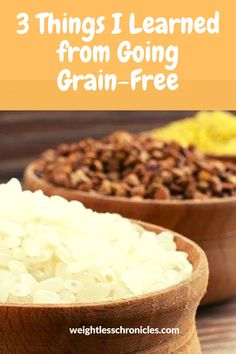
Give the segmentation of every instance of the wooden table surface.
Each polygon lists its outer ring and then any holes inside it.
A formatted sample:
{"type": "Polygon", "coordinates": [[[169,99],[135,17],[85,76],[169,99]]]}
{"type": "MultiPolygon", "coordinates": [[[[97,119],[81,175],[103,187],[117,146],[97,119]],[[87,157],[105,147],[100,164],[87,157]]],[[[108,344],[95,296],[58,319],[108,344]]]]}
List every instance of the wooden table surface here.
{"type": "MultiPolygon", "coordinates": [[[[72,142],[89,136],[96,137],[101,137],[115,130],[127,130],[135,132],[148,130],[166,123],[172,120],[188,116],[194,112],[175,112],[164,111],[160,112],[0,112],[0,181],[4,181],[14,176],[21,179],[23,168],[43,150],[49,147],[53,147],[62,142],[72,142]]],[[[203,354],[236,354],[236,298],[228,302],[210,307],[205,307],[198,310],[197,323],[198,331],[202,347],[203,354]]]]}
{"type": "Polygon", "coordinates": [[[197,321],[198,333],[200,338],[202,349],[203,354],[236,354],[236,296],[235,298],[227,302],[217,305],[206,307],[201,308],[198,310],[197,321]]]}

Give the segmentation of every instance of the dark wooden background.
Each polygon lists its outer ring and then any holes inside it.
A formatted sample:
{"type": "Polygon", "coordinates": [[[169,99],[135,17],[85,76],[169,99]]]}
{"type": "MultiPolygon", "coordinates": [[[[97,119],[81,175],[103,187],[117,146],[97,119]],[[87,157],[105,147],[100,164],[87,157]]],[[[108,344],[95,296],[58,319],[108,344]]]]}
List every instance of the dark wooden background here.
{"type": "MultiPolygon", "coordinates": [[[[47,148],[55,146],[63,142],[69,142],[76,141],[89,136],[97,138],[110,133],[115,130],[127,130],[133,132],[145,131],[167,123],[173,120],[193,115],[194,111],[189,112],[183,111],[133,112],[85,112],[82,111],[78,112],[0,112],[0,181],[4,181],[14,176],[21,179],[23,168],[43,150],[47,148]]],[[[210,307],[200,309],[198,312],[198,330],[204,354],[236,354],[236,299],[226,303],[210,307]]]]}

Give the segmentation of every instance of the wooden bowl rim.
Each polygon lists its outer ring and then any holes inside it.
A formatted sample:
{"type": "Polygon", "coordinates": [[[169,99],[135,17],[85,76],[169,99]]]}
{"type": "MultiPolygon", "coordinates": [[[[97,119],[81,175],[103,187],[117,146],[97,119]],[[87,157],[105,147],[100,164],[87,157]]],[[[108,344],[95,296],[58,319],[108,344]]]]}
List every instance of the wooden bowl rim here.
{"type": "Polygon", "coordinates": [[[203,250],[196,243],[185,237],[177,233],[167,229],[160,226],[135,220],[130,220],[145,228],[151,227],[157,233],[164,231],[169,231],[174,234],[174,238],[180,240],[186,244],[190,245],[190,247],[196,251],[197,257],[194,263],[191,263],[193,267],[192,274],[182,281],[174,285],[162,290],[153,292],[124,299],[108,301],[85,303],[59,304],[29,304],[7,303],[0,303],[0,308],[21,308],[30,309],[28,308],[37,309],[67,309],[71,308],[76,309],[80,308],[93,309],[107,309],[125,305],[131,305],[138,302],[142,302],[146,300],[157,300],[167,294],[172,294],[173,298],[174,298],[175,293],[179,291],[181,294],[181,290],[187,286],[188,288],[190,284],[195,282],[198,277],[199,272],[206,268],[207,264],[207,259],[205,254],[203,250]]]}
{"type": "Polygon", "coordinates": [[[96,192],[88,193],[90,192],[85,192],[74,189],[68,189],[64,187],[59,187],[53,184],[48,182],[36,175],[34,168],[36,164],[36,161],[32,161],[26,168],[24,172],[24,179],[28,178],[38,184],[40,190],[44,187],[50,187],[54,189],[60,196],[60,191],[62,191],[64,195],[69,192],[75,195],[75,199],[81,196],[81,197],[93,199],[105,201],[110,201],[117,202],[138,204],[165,205],[169,206],[178,205],[199,205],[197,206],[213,204],[216,205],[226,203],[232,203],[236,202],[236,196],[230,197],[219,198],[215,197],[216,198],[210,198],[203,200],[196,199],[182,200],[156,200],[148,199],[138,200],[134,200],[130,198],[124,197],[105,196],[96,192]]]}
{"type": "Polygon", "coordinates": [[[235,160],[236,162],[236,154],[216,154],[205,152],[206,153],[202,152],[209,158],[210,158],[222,160],[235,160]]]}

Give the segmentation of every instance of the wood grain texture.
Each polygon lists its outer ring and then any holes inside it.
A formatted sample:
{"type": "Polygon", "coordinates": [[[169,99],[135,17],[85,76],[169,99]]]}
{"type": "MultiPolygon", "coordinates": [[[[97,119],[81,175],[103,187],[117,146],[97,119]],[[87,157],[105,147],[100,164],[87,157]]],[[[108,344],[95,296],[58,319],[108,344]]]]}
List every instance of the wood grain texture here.
{"type": "Polygon", "coordinates": [[[197,326],[203,354],[236,354],[236,298],[231,300],[231,301],[214,306],[206,307],[199,309],[197,319],[197,326]]]}
{"type": "MultiPolygon", "coordinates": [[[[206,256],[199,246],[187,239],[176,234],[175,241],[179,250],[186,252],[193,267],[193,273],[184,281],[163,291],[144,295],[134,298],[102,304],[84,304],[40,306],[35,306],[0,305],[0,332],[1,336],[0,347],[0,354],[42,354],[46,353],[55,354],[128,354],[134,353],[147,354],[201,354],[199,342],[196,331],[195,318],[197,307],[206,289],[208,278],[208,266],[206,256]],[[147,334],[131,335],[133,334],[95,335],[88,336],[82,335],[70,335],[68,327],[82,327],[99,326],[106,328],[137,328],[141,327],[162,328],[179,328],[181,334],[161,334],[157,335],[147,334]]],[[[158,233],[164,229],[156,226],[138,223],[146,229],[158,233]]]]}

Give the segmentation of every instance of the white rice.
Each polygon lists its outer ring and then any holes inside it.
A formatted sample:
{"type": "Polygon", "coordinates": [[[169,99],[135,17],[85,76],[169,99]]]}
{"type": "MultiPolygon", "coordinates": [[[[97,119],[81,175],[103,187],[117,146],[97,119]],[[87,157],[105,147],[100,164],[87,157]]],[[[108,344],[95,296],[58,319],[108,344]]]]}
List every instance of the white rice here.
{"type": "Polygon", "coordinates": [[[69,202],[59,196],[47,197],[40,191],[33,193],[29,191],[22,191],[20,183],[14,178],[9,183],[0,185],[0,303],[43,303],[48,304],[94,302],[122,299],[164,289],[180,282],[190,275],[192,271],[192,267],[187,258],[187,254],[176,250],[176,246],[171,232],[162,232],[158,236],[152,232],[147,231],[119,215],[106,213],[101,214],[85,208],[82,204],[76,201],[69,202]]]}

